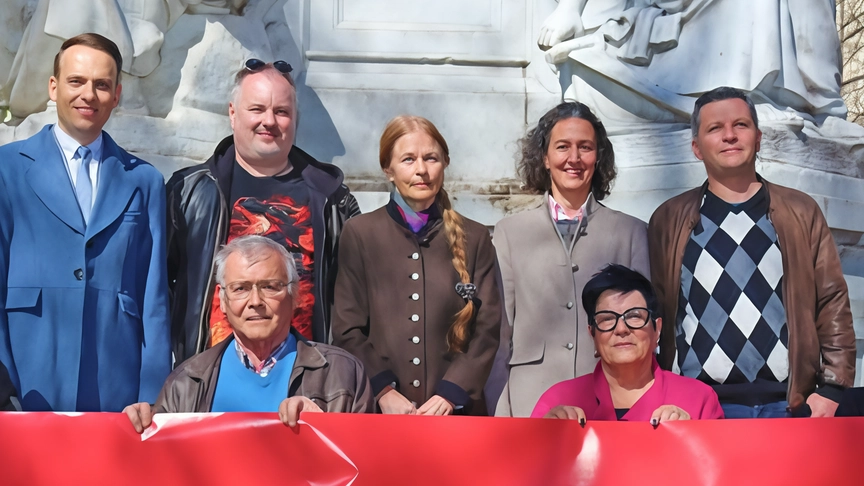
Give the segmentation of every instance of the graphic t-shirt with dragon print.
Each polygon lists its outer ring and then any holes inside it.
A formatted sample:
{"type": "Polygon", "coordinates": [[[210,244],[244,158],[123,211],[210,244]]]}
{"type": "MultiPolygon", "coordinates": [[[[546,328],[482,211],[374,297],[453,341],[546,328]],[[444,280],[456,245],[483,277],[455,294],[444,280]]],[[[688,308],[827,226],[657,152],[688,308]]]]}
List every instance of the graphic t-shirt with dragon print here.
{"type": "MultiPolygon", "coordinates": [[[[235,162],[232,180],[230,198],[232,208],[228,242],[238,237],[248,235],[260,235],[282,244],[294,257],[299,277],[299,297],[296,303],[291,326],[308,339],[312,338],[312,319],[315,296],[313,276],[314,264],[314,245],[312,221],[308,205],[310,191],[301,177],[302,167],[295,166],[287,175],[268,177],[254,177],[235,162]]],[[[226,339],[232,332],[225,315],[220,308],[219,296],[216,292],[212,305],[210,323],[210,347],[226,339]]]]}

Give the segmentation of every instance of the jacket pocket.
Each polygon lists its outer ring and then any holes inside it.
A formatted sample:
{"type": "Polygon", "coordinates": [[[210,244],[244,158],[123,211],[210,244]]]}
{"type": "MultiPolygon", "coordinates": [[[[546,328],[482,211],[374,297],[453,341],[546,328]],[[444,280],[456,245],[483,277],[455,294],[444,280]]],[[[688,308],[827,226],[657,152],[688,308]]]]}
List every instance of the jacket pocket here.
{"type": "Polygon", "coordinates": [[[40,305],[40,300],[42,289],[41,287],[11,287],[7,289],[7,293],[5,309],[8,311],[20,310],[21,311],[29,311],[33,310],[40,305]]]}
{"type": "Polygon", "coordinates": [[[540,341],[542,342],[519,346],[514,346],[513,352],[509,363],[511,366],[515,366],[536,363],[542,361],[545,355],[545,341],[540,341]]]}
{"type": "Polygon", "coordinates": [[[130,316],[134,318],[140,319],[139,309],[136,301],[131,297],[129,295],[120,293],[118,295],[119,303],[121,310],[130,316]]]}
{"type": "Polygon", "coordinates": [[[331,392],[315,393],[306,396],[317,405],[325,412],[351,412],[354,398],[352,394],[347,390],[343,389],[339,389],[331,392]]]}
{"type": "Polygon", "coordinates": [[[123,222],[136,222],[140,220],[143,214],[139,211],[127,211],[123,213],[123,222]]]}

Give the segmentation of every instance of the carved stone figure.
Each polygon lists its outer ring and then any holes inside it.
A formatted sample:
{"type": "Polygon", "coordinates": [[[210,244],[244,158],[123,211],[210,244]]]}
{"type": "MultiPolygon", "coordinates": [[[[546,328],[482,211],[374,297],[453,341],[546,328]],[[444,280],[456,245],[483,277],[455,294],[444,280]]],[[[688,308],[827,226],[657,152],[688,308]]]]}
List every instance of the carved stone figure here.
{"type": "MultiPolygon", "coordinates": [[[[65,40],[83,32],[96,32],[113,40],[119,47],[124,60],[123,71],[136,77],[143,77],[151,74],[161,61],[160,52],[165,34],[188,8],[191,13],[214,14],[239,13],[248,0],[39,0],[21,39],[7,79],[0,87],[0,107],[7,107],[13,116],[22,118],[45,109],[48,100],[46,83],[53,70],[53,57],[65,40]]],[[[137,93],[135,78],[127,78],[124,83],[124,105],[147,112],[137,93]]],[[[1,6],[8,17],[13,13],[14,5],[1,6]]],[[[8,43],[13,39],[3,39],[8,43]]]]}
{"type": "Polygon", "coordinates": [[[761,103],[760,116],[766,123],[777,122],[801,126],[805,118],[820,126],[827,116],[845,117],[846,109],[840,94],[840,47],[835,25],[835,0],[586,0],[560,0],[558,7],[544,23],[538,39],[541,48],[548,49],[547,61],[559,71],[564,98],[582,101],[598,112],[607,124],[624,130],[651,122],[674,123],[687,122],[695,100],[701,93],[723,84],[751,91],[754,101],[761,103]]]}

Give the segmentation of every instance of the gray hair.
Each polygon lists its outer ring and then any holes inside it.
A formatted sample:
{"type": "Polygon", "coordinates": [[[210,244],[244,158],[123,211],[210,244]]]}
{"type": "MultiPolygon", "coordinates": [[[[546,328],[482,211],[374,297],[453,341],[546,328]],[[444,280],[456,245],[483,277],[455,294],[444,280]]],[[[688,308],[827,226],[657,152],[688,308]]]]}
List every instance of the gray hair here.
{"type": "Polygon", "coordinates": [[[723,86],[714,89],[703,94],[696,100],[693,112],[691,116],[691,132],[694,139],[698,137],[698,132],[701,119],[700,115],[702,107],[709,103],[719,101],[730,99],[741,99],[747,103],[755,127],[758,131],[758,119],[755,106],[751,98],[743,91],[736,88],[723,86]]]}
{"type": "Polygon", "coordinates": [[[216,270],[216,281],[224,288],[225,263],[230,255],[236,252],[249,262],[254,263],[266,258],[268,250],[277,254],[284,263],[288,278],[287,287],[289,294],[296,303],[299,291],[299,280],[294,257],[288,252],[284,246],[270,239],[256,235],[249,235],[236,238],[221,248],[213,260],[216,270]]]}

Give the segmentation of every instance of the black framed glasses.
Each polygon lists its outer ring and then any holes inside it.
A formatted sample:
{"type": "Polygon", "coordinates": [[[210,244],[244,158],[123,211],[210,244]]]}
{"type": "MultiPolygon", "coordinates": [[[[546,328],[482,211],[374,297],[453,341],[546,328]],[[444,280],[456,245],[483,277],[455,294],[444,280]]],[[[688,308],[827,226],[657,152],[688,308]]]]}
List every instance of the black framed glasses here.
{"type": "MultiPolygon", "coordinates": [[[[264,68],[268,63],[256,58],[250,58],[245,63],[245,68],[253,73],[264,68]]],[[[284,74],[290,74],[293,70],[292,66],[288,63],[282,60],[277,60],[272,63],[272,66],[278,71],[284,74]]]]}
{"type": "Polygon", "coordinates": [[[623,318],[625,324],[629,329],[634,330],[643,328],[651,319],[651,313],[647,308],[641,307],[634,307],[627,310],[620,314],[613,311],[606,310],[596,312],[592,317],[592,324],[599,332],[609,332],[614,330],[617,326],[619,319],[623,318]]]}

